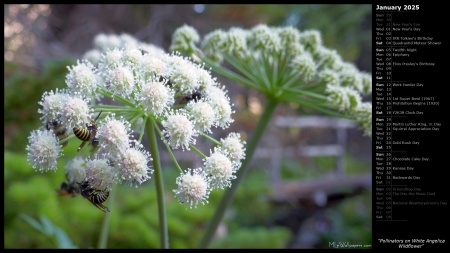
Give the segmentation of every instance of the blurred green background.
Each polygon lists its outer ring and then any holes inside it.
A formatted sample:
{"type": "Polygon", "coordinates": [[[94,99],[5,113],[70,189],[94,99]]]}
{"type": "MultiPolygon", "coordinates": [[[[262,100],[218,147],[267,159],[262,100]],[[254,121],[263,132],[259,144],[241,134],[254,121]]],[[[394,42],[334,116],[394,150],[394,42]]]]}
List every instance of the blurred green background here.
{"type": "MultiPolygon", "coordinates": [[[[115,34],[128,33],[140,40],[168,50],[172,33],[184,23],[195,27],[202,36],[215,29],[227,29],[233,26],[249,28],[261,23],[271,26],[291,25],[301,30],[318,29],[322,34],[325,46],[336,49],[346,61],[354,62],[360,69],[371,73],[371,5],[102,5],[6,5],[4,7],[4,171],[4,248],[97,248],[104,214],[81,197],[60,197],[54,191],[64,179],[65,163],[76,154],[77,140],[72,139],[59,162],[58,172],[36,173],[27,161],[25,149],[30,132],[39,127],[38,102],[44,92],[65,87],[66,69],[92,47],[92,40],[97,33],[115,34]]],[[[335,200],[329,198],[325,205],[309,205],[305,201],[285,202],[273,202],[274,189],[270,183],[272,175],[266,158],[259,157],[252,164],[253,168],[245,179],[217,232],[211,247],[218,248],[328,248],[329,242],[336,241],[358,244],[371,244],[371,193],[369,187],[335,200]]],[[[107,248],[159,248],[158,217],[154,182],[150,180],[137,189],[120,184],[115,190],[117,195],[105,202],[111,211],[107,248]]],[[[223,191],[216,191],[211,194],[208,204],[191,210],[174,200],[172,191],[178,173],[169,160],[163,160],[170,243],[171,248],[196,248],[208,221],[212,216],[223,191]]],[[[264,106],[263,98],[253,91],[219,77],[219,82],[225,84],[236,107],[235,121],[228,130],[240,132],[244,136],[252,129],[259,115],[254,105],[264,106]]],[[[302,158],[304,157],[284,157],[279,165],[282,179],[320,180],[323,175],[331,172],[336,161],[333,157],[302,158]]],[[[371,174],[371,140],[358,129],[350,129],[347,136],[345,162],[347,175],[371,174]]],[[[294,105],[281,105],[277,110],[277,115],[295,115],[303,111],[294,105]]],[[[284,138],[302,141],[305,131],[296,129],[285,132],[284,138]]],[[[278,135],[268,131],[267,138],[278,135]]],[[[184,161],[185,166],[190,166],[188,161],[184,161]]]]}

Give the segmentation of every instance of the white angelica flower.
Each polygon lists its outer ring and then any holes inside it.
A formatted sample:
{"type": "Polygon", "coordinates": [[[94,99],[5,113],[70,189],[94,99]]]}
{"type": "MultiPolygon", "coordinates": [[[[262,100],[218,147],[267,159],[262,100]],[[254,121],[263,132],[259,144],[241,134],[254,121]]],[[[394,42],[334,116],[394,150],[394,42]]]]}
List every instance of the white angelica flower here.
{"type": "Polygon", "coordinates": [[[175,180],[178,188],[173,190],[173,191],[181,204],[185,203],[190,205],[190,208],[197,207],[198,203],[204,204],[209,202],[207,201],[210,192],[208,184],[209,183],[205,173],[201,168],[196,168],[198,169],[187,170],[175,180]]]}
{"type": "Polygon", "coordinates": [[[326,85],[332,85],[339,86],[340,80],[339,81],[339,76],[337,72],[333,70],[329,69],[324,69],[323,71],[319,72],[318,76],[320,81],[324,83],[326,85]]]}
{"type": "Polygon", "coordinates": [[[101,58],[101,52],[97,49],[92,49],[84,53],[82,58],[87,60],[92,63],[92,64],[96,66],[100,62],[101,58]]]}
{"type": "Polygon", "coordinates": [[[28,136],[29,143],[26,148],[28,152],[27,159],[31,164],[36,171],[45,172],[52,170],[57,171],[57,158],[63,155],[61,149],[62,146],[58,143],[58,139],[55,135],[52,130],[35,130],[31,132],[29,138],[28,136]]]}
{"type": "Polygon", "coordinates": [[[193,91],[199,87],[199,83],[197,71],[199,67],[188,60],[180,56],[176,55],[172,55],[170,59],[171,72],[169,78],[173,85],[177,87],[182,91],[189,92],[193,91]]]}
{"type": "Polygon", "coordinates": [[[300,33],[300,43],[304,46],[306,50],[312,53],[316,51],[318,48],[322,46],[322,39],[321,34],[319,31],[315,30],[308,30],[300,33]]]}
{"type": "Polygon", "coordinates": [[[149,174],[153,173],[153,170],[149,168],[148,164],[152,159],[147,151],[143,150],[142,146],[138,146],[140,147],[129,148],[122,153],[117,161],[117,167],[119,171],[120,177],[118,178],[121,182],[124,181],[130,184],[135,184],[136,187],[151,178],[150,177],[149,174]]]}
{"type": "Polygon", "coordinates": [[[191,26],[185,24],[185,25],[182,26],[176,29],[172,36],[172,42],[170,47],[170,51],[184,51],[188,52],[192,50],[195,46],[195,45],[200,39],[200,37],[196,30],[191,26]]]}
{"type": "Polygon", "coordinates": [[[208,157],[203,160],[204,164],[205,172],[208,177],[210,181],[210,185],[211,189],[223,189],[231,186],[231,180],[236,178],[236,176],[232,174],[236,171],[233,168],[232,163],[228,157],[222,153],[220,149],[215,149],[213,153],[208,157]]]}
{"type": "Polygon", "coordinates": [[[78,156],[69,161],[66,167],[66,172],[67,178],[69,181],[69,183],[80,182],[84,181],[86,177],[86,167],[85,162],[86,162],[82,157],[78,156]]]}
{"type": "Polygon", "coordinates": [[[301,54],[303,55],[298,55],[293,58],[290,64],[293,69],[299,74],[301,74],[303,79],[306,81],[310,81],[314,76],[316,72],[317,68],[312,58],[309,54],[301,54]]]}
{"type": "Polygon", "coordinates": [[[186,109],[189,113],[191,115],[191,119],[193,123],[196,130],[200,132],[211,133],[211,126],[213,126],[215,122],[215,114],[213,108],[206,102],[199,100],[201,101],[195,102],[193,101],[189,103],[186,107],[186,109]]]}
{"type": "Polygon", "coordinates": [[[167,141],[170,146],[174,149],[181,147],[183,149],[190,150],[189,144],[195,144],[195,139],[192,138],[197,135],[196,131],[194,130],[194,126],[186,114],[184,110],[179,110],[175,112],[168,112],[166,119],[161,122],[164,127],[163,134],[167,137],[167,141]]]}
{"type": "Polygon", "coordinates": [[[104,77],[109,86],[108,88],[114,93],[112,94],[117,94],[122,96],[127,97],[130,95],[133,90],[135,83],[133,72],[128,68],[126,67],[118,67],[114,69],[112,69],[105,74],[104,77]]]}
{"type": "Polygon", "coordinates": [[[214,30],[213,32],[206,34],[202,42],[202,47],[203,51],[207,57],[211,58],[214,62],[220,63],[223,61],[223,57],[220,51],[220,46],[222,42],[226,36],[225,32],[221,30],[214,30]]]}
{"type": "Polygon", "coordinates": [[[289,26],[288,27],[284,27],[276,28],[276,33],[277,31],[281,41],[281,44],[285,46],[298,43],[300,39],[300,32],[295,27],[289,26]]]}
{"type": "Polygon", "coordinates": [[[341,57],[336,50],[326,48],[322,46],[317,48],[313,54],[313,57],[315,60],[319,69],[325,69],[329,68],[330,69],[337,70],[342,66],[343,62],[341,57]]]}
{"type": "Polygon", "coordinates": [[[108,70],[116,68],[118,66],[122,65],[123,54],[123,50],[116,48],[114,48],[114,49],[106,51],[101,57],[100,61],[98,66],[100,71],[108,70]]]}
{"type": "Polygon", "coordinates": [[[56,91],[45,92],[42,97],[41,101],[37,103],[42,106],[42,109],[38,109],[38,113],[42,114],[41,118],[40,118],[43,123],[46,124],[48,120],[51,121],[57,120],[60,121],[62,111],[65,104],[69,97],[67,93],[63,90],[56,89],[56,91]]]}
{"type": "Polygon", "coordinates": [[[251,29],[247,38],[248,44],[252,46],[254,49],[259,50],[266,52],[276,52],[280,51],[281,47],[281,40],[276,31],[264,24],[261,24],[256,26],[251,29]]]}
{"type": "Polygon", "coordinates": [[[78,61],[76,66],[68,67],[69,72],[66,76],[66,83],[69,88],[74,92],[79,93],[84,96],[91,99],[95,99],[99,100],[100,96],[98,92],[96,92],[98,87],[99,82],[98,82],[95,69],[93,65],[87,60],[78,61]]]}
{"type": "Polygon", "coordinates": [[[74,96],[70,96],[66,101],[62,110],[61,115],[61,119],[69,128],[80,127],[85,127],[85,124],[89,122],[90,112],[93,110],[89,108],[88,103],[83,97],[75,93],[74,96]]]}
{"type": "Polygon", "coordinates": [[[174,91],[168,87],[164,81],[162,82],[151,80],[142,84],[141,89],[136,98],[139,102],[140,105],[144,107],[146,111],[156,116],[160,116],[167,109],[174,104],[174,91]]]}
{"type": "Polygon", "coordinates": [[[351,87],[342,87],[334,85],[328,85],[326,89],[326,91],[328,94],[328,100],[333,104],[337,105],[341,111],[343,111],[350,112],[354,110],[360,105],[361,101],[361,97],[358,91],[357,91],[351,87]]]}
{"type": "Polygon", "coordinates": [[[116,116],[113,114],[107,116],[98,128],[96,136],[99,140],[100,148],[111,155],[111,156],[116,158],[122,153],[129,148],[129,132],[131,128],[130,124],[122,118],[118,120],[114,118],[116,116]]]}
{"type": "Polygon", "coordinates": [[[363,128],[365,135],[372,137],[372,103],[368,102],[364,102],[359,105],[356,109],[356,119],[359,123],[362,128],[363,128]]]}
{"type": "Polygon", "coordinates": [[[148,74],[158,76],[168,76],[169,68],[168,69],[168,64],[160,57],[155,56],[150,54],[145,54],[142,57],[138,68],[140,73],[148,74]]]}
{"type": "Polygon", "coordinates": [[[117,173],[114,167],[110,165],[109,159],[96,157],[93,159],[86,159],[85,163],[86,169],[86,179],[93,188],[108,191],[111,189],[111,185],[116,182],[116,175],[117,173]]]}
{"type": "Polygon", "coordinates": [[[129,47],[125,49],[123,53],[123,59],[125,63],[125,65],[131,69],[133,69],[140,64],[142,56],[142,54],[140,50],[134,47],[129,47]]]}
{"type": "Polygon", "coordinates": [[[368,94],[372,92],[372,76],[368,73],[363,72],[359,75],[361,75],[362,88],[362,92],[365,94],[368,94]]]}
{"type": "Polygon", "coordinates": [[[246,150],[244,146],[246,143],[245,141],[241,141],[241,137],[239,133],[232,132],[224,139],[220,139],[221,145],[221,149],[225,155],[229,158],[233,165],[236,171],[240,168],[241,162],[245,157],[245,150],[246,150]]]}

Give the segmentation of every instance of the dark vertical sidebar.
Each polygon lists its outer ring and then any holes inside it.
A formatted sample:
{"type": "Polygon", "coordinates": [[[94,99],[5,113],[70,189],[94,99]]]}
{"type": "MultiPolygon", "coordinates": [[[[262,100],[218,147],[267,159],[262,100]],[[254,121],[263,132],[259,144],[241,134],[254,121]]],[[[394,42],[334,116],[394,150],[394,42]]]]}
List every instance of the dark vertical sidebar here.
{"type": "Polygon", "coordinates": [[[373,87],[372,91],[373,125],[372,141],[373,145],[373,204],[372,208],[373,226],[373,248],[420,248],[425,249],[448,248],[449,203],[449,179],[446,175],[449,169],[448,138],[448,102],[450,98],[448,92],[448,54],[449,46],[446,37],[445,7],[431,4],[397,5],[373,4],[373,87]]]}
{"type": "Polygon", "coordinates": [[[449,46],[446,37],[447,15],[446,8],[437,4],[416,4],[412,5],[398,4],[373,4],[373,126],[372,142],[373,146],[373,205],[372,209],[373,225],[373,248],[418,248],[427,249],[448,248],[450,237],[448,231],[450,216],[448,205],[450,180],[446,175],[450,168],[449,159],[448,118],[450,114],[447,109],[450,98],[448,92],[450,67],[448,55],[449,46]]]}

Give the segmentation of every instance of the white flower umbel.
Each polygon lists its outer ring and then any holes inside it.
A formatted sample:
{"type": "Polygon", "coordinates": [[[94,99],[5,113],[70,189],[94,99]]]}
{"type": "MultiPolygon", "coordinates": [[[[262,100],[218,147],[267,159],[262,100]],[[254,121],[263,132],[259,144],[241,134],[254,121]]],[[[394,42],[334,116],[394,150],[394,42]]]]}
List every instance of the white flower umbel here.
{"type": "Polygon", "coordinates": [[[119,37],[115,35],[99,34],[94,37],[94,41],[93,41],[95,48],[102,50],[100,51],[105,51],[116,48],[121,46],[121,41],[119,37]]]}
{"type": "Polygon", "coordinates": [[[117,179],[121,182],[126,182],[131,185],[135,185],[136,187],[151,178],[150,177],[149,174],[153,173],[153,170],[149,168],[148,164],[152,159],[149,153],[143,149],[142,145],[137,147],[129,148],[122,153],[116,162],[120,177],[117,179]]]}
{"type": "Polygon", "coordinates": [[[207,133],[211,133],[211,127],[215,122],[215,114],[213,108],[207,103],[203,101],[200,101],[196,102],[192,101],[187,105],[186,109],[189,113],[191,116],[191,121],[193,122],[194,126],[194,127],[197,131],[207,133]]]}
{"type": "Polygon", "coordinates": [[[345,86],[352,87],[359,92],[363,92],[363,84],[361,79],[361,75],[359,71],[353,64],[349,63],[342,63],[340,67],[341,71],[339,73],[340,80],[340,84],[341,86],[345,86]]]}
{"type": "Polygon", "coordinates": [[[307,53],[304,54],[295,56],[292,60],[290,65],[298,74],[302,75],[302,78],[306,81],[310,81],[314,76],[316,72],[317,68],[311,56],[307,53]]]}
{"type": "Polygon", "coordinates": [[[294,44],[299,43],[300,37],[300,32],[295,28],[291,26],[286,27],[274,28],[280,37],[281,43],[284,46],[286,46],[294,44]]]}
{"type": "Polygon", "coordinates": [[[173,190],[173,191],[181,204],[185,204],[186,203],[190,205],[190,208],[197,207],[199,202],[203,204],[208,203],[207,199],[208,199],[210,191],[208,184],[208,180],[204,171],[200,170],[202,168],[192,169],[192,170],[188,169],[176,179],[176,183],[178,186],[178,188],[173,190]]]}
{"type": "Polygon", "coordinates": [[[219,52],[220,48],[220,44],[222,40],[226,37],[226,33],[224,31],[220,30],[216,30],[212,32],[207,34],[206,34],[202,42],[202,48],[206,56],[207,56],[217,63],[221,63],[223,61],[223,57],[221,53],[219,52]]]}
{"type": "Polygon", "coordinates": [[[194,44],[198,43],[200,39],[200,37],[196,30],[191,26],[185,24],[185,25],[182,26],[176,29],[174,33],[172,35],[172,40],[170,48],[170,51],[192,51],[194,48],[194,44]]]}
{"type": "Polygon", "coordinates": [[[145,109],[147,113],[152,114],[156,116],[160,116],[164,111],[164,110],[168,108],[174,104],[174,91],[167,86],[165,81],[161,81],[149,80],[150,81],[143,83],[139,93],[136,94],[136,99],[141,106],[145,109]]]}
{"type": "Polygon", "coordinates": [[[125,63],[125,66],[130,67],[128,68],[133,69],[141,62],[142,56],[142,51],[137,48],[133,47],[129,47],[125,49],[123,53],[123,59],[125,63]]]}
{"type": "Polygon", "coordinates": [[[233,168],[232,163],[228,157],[222,153],[220,149],[215,149],[213,153],[210,156],[203,159],[204,163],[205,172],[208,177],[210,181],[210,187],[213,191],[213,189],[223,189],[231,186],[231,180],[236,178],[236,176],[232,174],[236,171],[233,168]]]}
{"type": "Polygon", "coordinates": [[[339,107],[339,109],[343,111],[350,112],[357,108],[360,105],[361,101],[361,97],[359,93],[354,89],[351,87],[342,87],[335,85],[328,85],[326,89],[326,91],[328,94],[328,100],[333,104],[339,107]]]}
{"type": "Polygon", "coordinates": [[[42,114],[41,119],[42,123],[47,124],[48,121],[51,122],[55,120],[61,121],[61,114],[64,106],[69,97],[65,90],[60,90],[56,89],[56,91],[44,92],[41,100],[37,103],[42,106],[42,109],[38,109],[38,113],[42,114]]]}
{"type": "Polygon", "coordinates": [[[213,108],[216,119],[215,125],[219,126],[224,129],[229,127],[229,125],[234,121],[231,117],[231,114],[235,112],[231,107],[230,100],[225,91],[223,87],[210,86],[205,89],[204,93],[208,99],[206,100],[210,105],[213,108]]]}
{"type": "MultiPolygon", "coordinates": [[[[198,134],[194,129],[194,125],[192,123],[189,119],[185,111],[183,110],[179,110],[175,112],[169,112],[166,117],[166,120],[161,121],[164,127],[163,134],[167,137],[167,141],[170,146],[174,149],[181,147],[183,149],[190,150],[189,144],[195,144],[195,139],[192,138],[198,134]]],[[[166,141],[165,139],[162,140],[166,141]]]]}
{"type": "Polygon", "coordinates": [[[232,109],[228,99],[223,98],[212,100],[211,100],[210,103],[215,112],[216,117],[218,126],[219,126],[223,129],[224,129],[228,128],[231,123],[235,121],[231,118],[231,114],[235,112],[232,109]]]}
{"type": "MultiPolygon", "coordinates": [[[[118,37],[121,43],[121,47],[122,46],[126,48],[137,48],[140,43],[138,40],[131,35],[126,33],[121,33],[118,37]]],[[[112,36],[116,36],[118,35],[114,35],[112,36]]]]}
{"type": "Polygon", "coordinates": [[[133,90],[135,83],[134,76],[132,70],[127,67],[118,67],[105,72],[103,78],[104,76],[105,82],[109,84],[107,88],[112,92],[121,96],[128,98],[133,90]]]}
{"type": "Polygon", "coordinates": [[[359,75],[361,75],[361,80],[363,88],[362,90],[364,94],[368,94],[372,92],[372,76],[368,73],[363,72],[359,75]]]}
{"type": "Polygon", "coordinates": [[[127,121],[122,118],[118,119],[120,120],[115,119],[115,115],[113,114],[107,116],[98,128],[96,136],[99,140],[100,146],[101,149],[110,154],[112,158],[116,158],[122,153],[126,151],[129,147],[129,134],[131,126],[127,121]]]}
{"type": "Polygon", "coordinates": [[[29,143],[26,148],[28,152],[27,159],[31,164],[36,171],[45,172],[52,170],[57,171],[57,158],[63,155],[61,151],[62,146],[58,143],[58,139],[55,135],[52,130],[35,130],[31,132],[29,138],[28,136],[29,143]]]}
{"type": "Polygon", "coordinates": [[[100,93],[96,92],[99,83],[97,79],[95,67],[87,60],[77,61],[77,65],[71,66],[73,67],[68,67],[69,72],[66,76],[66,83],[72,92],[77,92],[87,98],[91,99],[95,99],[100,100],[100,93]]]}
{"type": "Polygon", "coordinates": [[[306,50],[312,53],[315,52],[318,48],[322,46],[322,39],[321,34],[319,31],[315,30],[308,30],[300,33],[300,43],[304,46],[306,50]]]}
{"type": "Polygon", "coordinates": [[[225,35],[226,35],[222,40],[220,44],[220,50],[221,50],[229,54],[234,54],[239,57],[243,59],[246,55],[247,47],[247,41],[248,31],[245,30],[241,28],[236,27],[232,27],[225,35]]]}
{"type": "Polygon", "coordinates": [[[85,127],[86,123],[89,123],[90,113],[93,110],[89,108],[88,103],[80,94],[74,93],[74,95],[69,97],[66,101],[61,113],[61,118],[64,123],[71,128],[78,127],[85,127]]]}
{"type": "Polygon", "coordinates": [[[339,76],[337,72],[331,69],[324,69],[323,71],[319,72],[318,76],[320,81],[324,83],[326,85],[336,85],[338,86],[340,82],[339,80],[339,76]]]}
{"type": "Polygon", "coordinates": [[[185,92],[189,92],[193,91],[199,87],[199,81],[197,73],[198,66],[194,64],[190,61],[178,55],[174,54],[170,59],[170,63],[171,70],[169,78],[172,82],[174,86],[185,92]]]}
{"type": "Polygon", "coordinates": [[[281,41],[279,36],[275,29],[269,28],[266,24],[261,24],[256,26],[251,29],[247,38],[247,43],[256,50],[261,50],[265,52],[278,52],[281,48],[281,41]]]}
{"type": "Polygon", "coordinates": [[[107,191],[111,190],[111,185],[116,182],[116,176],[117,172],[115,168],[111,166],[108,159],[95,157],[94,159],[87,158],[85,162],[86,166],[86,180],[89,181],[89,185],[93,187],[94,189],[98,189],[107,191]]]}
{"type": "Polygon", "coordinates": [[[69,183],[73,183],[77,182],[81,183],[86,177],[86,167],[85,162],[86,162],[82,157],[78,156],[77,156],[67,163],[66,168],[66,176],[69,182],[69,183]]]}
{"type": "Polygon", "coordinates": [[[221,145],[221,149],[225,155],[229,158],[233,165],[234,169],[234,170],[238,170],[240,168],[241,162],[245,157],[245,150],[246,150],[244,146],[246,143],[245,141],[241,141],[241,137],[239,133],[232,132],[224,139],[220,139],[221,145]]]}
{"type": "Polygon", "coordinates": [[[122,64],[123,54],[123,50],[116,48],[115,49],[107,51],[103,54],[102,54],[98,67],[100,71],[109,70],[113,69],[122,64]]]}
{"type": "Polygon", "coordinates": [[[139,49],[142,50],[144,55],[146,54],[151,55],[158,57],[161,57],[165,55],[166,54],[164,50],[154,45],[146,43],[140,43],[139,45],[139,49]]]}
{"type": "Polygon", "coordinates": [[[328,69],[338,70],[342,64],[343,62],[341,57],[336,50],[326,48],[322,46],[317,48],[313,54],[313,57],[316,62],[318,69],[325,69],[330,68],[328,69]]]}
{"type": "Polygon", "coordinates": [[[216,85],[216,79],[212,77],[210,71],[203,68],[198,68],[196,71],[196,72],[198,76],[199,85],[204,89],[210,86],[212,86],[216,85]]]}
{"type": "Polygon", "coordinates": [[[100,51],[97,49],[92,49],[84,53],[82,58],[87,60],[93,64],[93,65],[97,65],[100,61],[101,57],[101,51],[100,51]]]}
{"type": "Polygon", "coordinates": [[[372,135],[372,103],[368,102],[364,102],[359,105],[356,109],[356,118],[360,125],[363,129],[366,135],[371,137],[372,135]]]}
{"type": "Polygon", "coordinates": [[[150,79],[154,76],[168,76],[168,65],[165,60],[164,60],[160,57],[155,56],[150,54],[144,54],[144,56],[142,57],[138,68],[139,72],[143,74],[144,78],[148,76],[150,79]]]}

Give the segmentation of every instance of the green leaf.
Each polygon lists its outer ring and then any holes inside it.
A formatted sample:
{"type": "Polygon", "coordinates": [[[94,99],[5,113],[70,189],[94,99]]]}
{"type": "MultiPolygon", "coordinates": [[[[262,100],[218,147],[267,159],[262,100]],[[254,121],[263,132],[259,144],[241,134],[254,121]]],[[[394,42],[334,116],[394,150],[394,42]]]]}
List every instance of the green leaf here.
{"type": "Polygon", "coordinates": [[[43,232],[44,234],[44,229],[42,225],[35,219],[28,215],[23,213],[22,213],[18,216],[27,222],[33,227],[37,230],[43,232]]]}
{"type": "Polygon", "coordinates": [[[55,227],[55,231],[54,229],[56,240],[57,238],[58,246],[59,248],[64,249],[74,249],[78,248],[77,246],[73,244],[73,243],[66,233],[61,229],[59,227],[55,227]]]}

